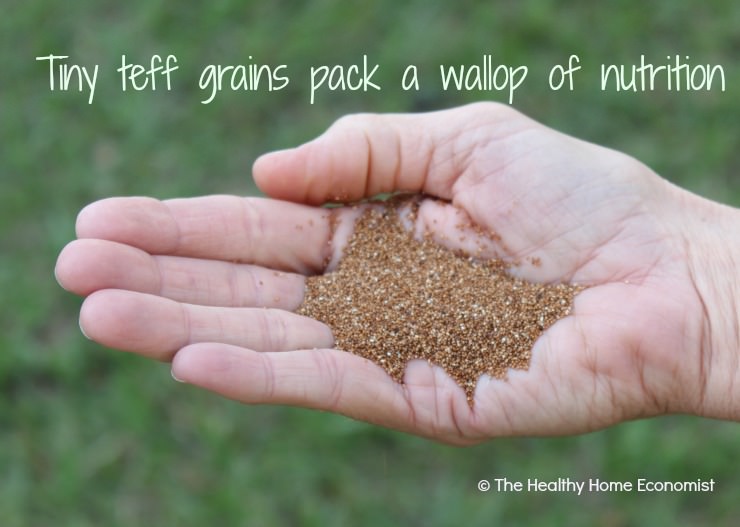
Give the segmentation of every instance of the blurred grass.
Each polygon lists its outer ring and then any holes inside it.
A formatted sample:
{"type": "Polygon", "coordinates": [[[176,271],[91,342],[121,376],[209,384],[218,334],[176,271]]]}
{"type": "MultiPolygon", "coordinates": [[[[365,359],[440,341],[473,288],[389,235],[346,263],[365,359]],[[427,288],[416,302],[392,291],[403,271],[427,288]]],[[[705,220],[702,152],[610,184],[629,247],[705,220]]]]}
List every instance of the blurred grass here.
{"type": "Polygon", "coordinates": [[[248,167],[259,153],[296,144],[320,132],[342,114],[358,111],[414,111],[454,106],[490,95],[445,93],[435,81],[438,63],[475,63],[487,52],[498,62],[529,65],[531,74],[516,96],[516,107],[543,122],[571,134],[628,152],[678,184],[718,201],[740,205],[740,151],[738,147],[740,6],[729,0],[701,4],[684,2],[572,2],[565,7],[552,1],[458,2],[453,6],[437,1],[347,3],[333,0],[256,2],[213,0],[205,8],[156,0],[42,2],[7,1],[0,21],[0,371],[0,517],[4,527],[28,525],[295,525],[489,525],[497,523],[539,525],[624,525],[651,524],[735,525],[740,482],[735,469],[740,432],[738,425],[681,417],[634,422],[582,437],[553,439],[504,439],[461,451],[330,415],[287,408],[244,407],[172,382],[167,367],[103,349],[84,340],[75,323],[80,301],[60,290],[51,273],[57,252],[72,238],[75,213],[87,202],[110,195],[141,194],[165,197],[220,193],[254,194],[248,167]],[[633,63],[642,52],[657,63],[667,55],[690,55],[695,62],[725,65],[727,93],[603,93],[598,90],[599,63],[633,63]],[[557,494],[479,494],[476,481],[501,475],[514,479],[572,477],[616,480],[716,478],[714,494],[591,494],[580,498],[557,494]],[[198,71],[208,63],[245,64],[250,54],[259,62],[288,65],[292,84],[281,92],[221,93],[211,105],[200,105],[198,71]],[[352,62],[365,53],[378,64],[382,93],[322,93],[310,107],[307,82],[309,65],[352,62]],[[144,63],[155,52],[179,57],[173,92],[120,92],[115,71],[121,54],[144,63]],[[33,58],[51,53],[70,55],[76,63],[102,65],[94,104],[78,93],[49,92],[45,67],[33,58]],[[574,93],[552,93],[547,87],[547,71],[573,53],[580,54],[583,68],[574,93]],[[417,93],[395,88],[405,64],[419,65],[423,90],[417,93]]]}

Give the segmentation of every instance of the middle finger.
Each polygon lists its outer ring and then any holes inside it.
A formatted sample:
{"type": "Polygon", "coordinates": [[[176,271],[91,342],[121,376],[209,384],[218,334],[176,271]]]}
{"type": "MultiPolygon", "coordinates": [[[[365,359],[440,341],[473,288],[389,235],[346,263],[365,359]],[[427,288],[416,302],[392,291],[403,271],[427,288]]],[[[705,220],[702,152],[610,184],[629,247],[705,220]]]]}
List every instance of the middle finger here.
{"type": "Polygon", "coordinates": [[[155,256],[135,247],[107,240],[81,239],[70,243],[60,254],[56,270],[57,278],[64,287],[74,293],[85,296],[102,289],[120,289],[163,296],[183,303],[230,307],[270,307],[291,310],[297,309],[303,299],[305,279],[302,275],[269,269],[254,265],[174,256],[155,256]]]}

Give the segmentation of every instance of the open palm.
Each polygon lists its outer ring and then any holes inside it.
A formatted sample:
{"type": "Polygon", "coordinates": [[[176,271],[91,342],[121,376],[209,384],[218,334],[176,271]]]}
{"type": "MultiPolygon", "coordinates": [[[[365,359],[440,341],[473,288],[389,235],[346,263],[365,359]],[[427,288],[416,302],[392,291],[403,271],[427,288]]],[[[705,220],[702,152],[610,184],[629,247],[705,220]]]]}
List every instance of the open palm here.
{"type": "Polygon", "coordinates": [[[296,149],[268,154],[255,163],[255,180],[268,195],[281,200],[219,196],[163,201],[146,198],[115,198],[94,203],[81,212],[77,226],[78,239],[67,246],[58,259],[57,276],[65,288],[88,297],[81,308],[81,327],[90,338],[109,346],[172,362],[175,377],[246,403],[279,403],[319,408],[454,443],[471,443],[498,435],[578,433],[627,419],[670,411],[691,411],[676,394],[702,386],[702,307],[674,220],[680,215],[681,193],[628,156],[559,134],[506,107],[484,104],[436,113],[412,115],[362,115],[343,118],[319,138],[296,149]],[[527,280],[549,282],[573,281],[590,287],[576,298],[572,315],[556,323],[536,342],[529,371],[510,371],[506,381],[481,377],[471,409],[462,390],[439,368],[422,361],[410,361],[403,386],[393,382],[380,367],[355,355],[332,349],[332,334],[324,324],[290,313],[302,303],[305,275],[323,272],[335,265],[360,209],[314,207],[326,201],[352,201],[391,191],[417,192],[443,199],[422,201],[417,220],[419,232],[430,231],[444,244],[488,245],[489,254],[522,263],[512,271],[527,280]],[[500,242],[451,235],[464,219],[498,234],[500,242]]]}

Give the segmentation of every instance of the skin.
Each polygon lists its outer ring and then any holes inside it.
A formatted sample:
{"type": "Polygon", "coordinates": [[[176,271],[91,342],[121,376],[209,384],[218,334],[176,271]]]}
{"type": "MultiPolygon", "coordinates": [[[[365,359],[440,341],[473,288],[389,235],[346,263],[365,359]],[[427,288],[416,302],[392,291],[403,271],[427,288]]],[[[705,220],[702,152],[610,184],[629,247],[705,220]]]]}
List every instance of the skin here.
{"type": "Polygon", "coordinates": [[[160,201],[148,198],[110,198],[83,208],[77,220],[77,239],[62,250],[55,272],[62,287],[85,297],[79,322],[86,336],[104,345],[171,362],[173,377],[248,404],[287,404],[321,409],[454,444],[471,444],[498,436],[575,434],[598,429],[626,420],[669,413],[686,413],[740,421],[740,397],[737,242],[740,211],[705,200],[674,186],[631,157],[553,131],[506,106],[484,103],[428,114],[352,115],[340,119],[324,135],[295,149],[270,153],[258,159],[253,168],[255,181],[271,199],[218,196],[160,201]],[[302,302],[305,275],[324,272],[335,265],[359,209],[315,207],[327,201],[349,202],[391,191],[420,192],[440,199],[423,201],[415,229],[431,231],[441,243],[477,243],[472,237],[452,236],[463,219],[500,235],[500,242],[485,241],[489,254],[523,262],[514,272],[532,281],[573,281],[590,286],[576,298],[571,315],[557,322],[536,342],[529,371],[510,370],[507,380],[480,378],[471,410],[462,391],[441,369],[419,360],[408,363],[403,386],[392,381],[381,368],[366,360],[332,348],[332,334],[324,324],[290,313],[302,302]]]}

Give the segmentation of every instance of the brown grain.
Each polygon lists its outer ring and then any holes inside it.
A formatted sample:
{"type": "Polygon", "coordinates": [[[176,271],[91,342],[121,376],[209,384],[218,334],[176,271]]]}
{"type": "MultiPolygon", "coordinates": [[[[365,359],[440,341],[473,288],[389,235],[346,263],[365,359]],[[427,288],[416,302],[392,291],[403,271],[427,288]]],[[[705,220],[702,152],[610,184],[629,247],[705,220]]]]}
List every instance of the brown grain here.
{"type": "Polygon", "coordinates": [[[504,379],[508,368],[528,369],[533,345],[542,332],[570,312],[574,297],[583,287],[570,284],[542,284],[516,279],[507,273],[506,266],[501,260],[480,261],[471,256],[456,253],[432,241],[428,236],[422,241],[415,240],[400,223],[398,211],[404,200],[393,200],[377,208],[369,208],[359,219],[335,271],[308,278],[304,301],[298,312],[326,323],[333,331],[337,348],[368,358],[383,367],[393,379],[401,383],[407,362],[413,359],[423,359],[440,366],[464,389],[471,405],[477,379],[483,374],[504,379]]]}

